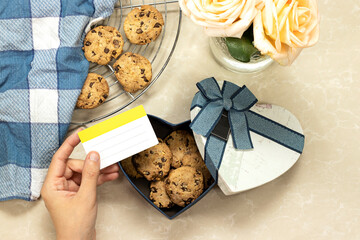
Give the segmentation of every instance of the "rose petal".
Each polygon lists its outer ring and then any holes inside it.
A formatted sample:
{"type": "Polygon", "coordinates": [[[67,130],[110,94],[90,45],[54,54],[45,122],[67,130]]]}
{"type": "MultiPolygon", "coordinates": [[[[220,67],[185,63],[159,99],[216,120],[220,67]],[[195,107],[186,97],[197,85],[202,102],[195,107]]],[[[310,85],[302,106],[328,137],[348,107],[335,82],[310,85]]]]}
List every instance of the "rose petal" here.
{"type": "Polygon", "coordinates": [[[229,37],[241,37],[244,32],[251,24],[255,15],[259,12],[259,8],[263,6],[263,0],[226,0],[222,1],[210,0],[179,0],[179,4],[185,15],[189,17],[195,23],[205,28],[205,33],[210,36],[229,37]]]}

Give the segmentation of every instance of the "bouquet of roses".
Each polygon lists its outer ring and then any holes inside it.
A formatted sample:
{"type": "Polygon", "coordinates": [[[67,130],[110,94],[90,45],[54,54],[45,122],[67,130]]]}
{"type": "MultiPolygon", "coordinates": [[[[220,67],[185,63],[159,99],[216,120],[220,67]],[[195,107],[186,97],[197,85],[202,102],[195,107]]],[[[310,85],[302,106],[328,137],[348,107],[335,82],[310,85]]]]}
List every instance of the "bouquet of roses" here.
{"type": "Polygon", "coordinates": [[[319,17],[317,5],[317,0],[179,0],[180,6],[186,16],[190,17],[193,22],[204,27],[206,34],[213,37],[225,37],[230,54],[235,58],[242,61],[247,61],[251,58],[245,55],[250,55],[256,52],[260,51],[262,55],[268,55],[273,59],[283,65],[290,65],[299,54],[303,48],[312,46],[318,41],[319,35],[319,17]]]}

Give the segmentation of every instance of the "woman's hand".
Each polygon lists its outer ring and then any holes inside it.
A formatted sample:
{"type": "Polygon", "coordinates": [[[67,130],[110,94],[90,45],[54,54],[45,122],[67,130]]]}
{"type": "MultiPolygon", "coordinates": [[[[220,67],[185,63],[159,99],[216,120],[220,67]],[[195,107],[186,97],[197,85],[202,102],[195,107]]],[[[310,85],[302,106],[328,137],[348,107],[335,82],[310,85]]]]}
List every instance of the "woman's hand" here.
{"type": "Polygon", "coordinates": [[[96,239],[95,226],[97,211],[96,187],[102,183],[116,179],[119,175],[119,167],[116,163],[100,171],[100,155],[96,152],[90,152],[86,157],[85,161],[76,159],[68,159],[74,149],[80,142],[77,131],[66,139],[59,149],[54,155],[41,191],[41,195],[50,214],[55,227],[58,240],[63,239],[70,239],[74,240],[81,239],[96,239]]]}

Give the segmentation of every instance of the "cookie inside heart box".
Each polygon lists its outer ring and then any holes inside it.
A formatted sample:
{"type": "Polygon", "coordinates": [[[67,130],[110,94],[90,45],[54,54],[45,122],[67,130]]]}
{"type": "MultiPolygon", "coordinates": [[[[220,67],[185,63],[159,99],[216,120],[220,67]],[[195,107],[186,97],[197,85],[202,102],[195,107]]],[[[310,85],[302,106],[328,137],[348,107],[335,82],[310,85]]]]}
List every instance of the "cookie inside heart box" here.
{"type": "MultiPolygon", "coordinates": [[[[270,124],[277,124],[277,126],[290,132],[298,137],[298,145],[297,150],[292,149],[286,144],[279,144],[276,138],[272,139],[270,130],[270,136],[266,137],[260,134],[250,130],[249,135],[253,145],[252,149],[239,150],[234,148],[233,137],[230,133],[223,149],[223,154],[219,164],[216,168],[216,173],[217,183],[219,187],[226,195],[230,195],[245,191],[262,185],[275,179],[284,173],[292,167],[301,155],[304,143],[304,139],[302,127],[296,117],[287,110],[279,106],[268,104],[253,104],[248,110],[270,122],[270,124]]],[[[195,95],[191,109],[191,120],[192,122],[208,103],[205,103],[205,96],[203,92],[204,87],[210,89],[208,86],[202,87],[198,85],[200,91],[195,95]]],[[[207,144],[208,138],[194,132],[195,140],[201,155],[210,170],[209,162],[213,159],[206,159],[205,154],[205,149],[207,144]]],[[[216,82],[218,86],[212,89],[219,88],[219,95],[224,93],[223,85],[225,81],[216,81],[213,77],[212,80],[216,82]]],[[[209,82],[214,85],[209,79],[204,79],[209,82]]],[[[222,151],[218,148],[216,151],[222,151]]]]}
{"type": "MultiPolygon", "coordinates": [[[[150,182],[143,178],[138,178],[138,179],[130,177],[125,171],[119,161],[119,165],[122,171],[131,184],[140,194],[145,200],[160,212],[170,219],[174,218],[185,211],[191,207],[195,204],[211,190],[216,183],[213,178],[213,183],[206,189],[204,189],[203,193],[197,198],[192,202],[184,207],[176,206],[168,209],[166,208],[160,208],[155,205],[149,198],[150,192],[150,182]]],[[[182,122],[184,123],[174,124],[170,123],[160,118],[148,114],[149,119],[157,137],[163,139],[167,136],[172,132],[176,130],[186,130],[191,133],[192,132],[189,126],[190,121],[182,122]]]]}

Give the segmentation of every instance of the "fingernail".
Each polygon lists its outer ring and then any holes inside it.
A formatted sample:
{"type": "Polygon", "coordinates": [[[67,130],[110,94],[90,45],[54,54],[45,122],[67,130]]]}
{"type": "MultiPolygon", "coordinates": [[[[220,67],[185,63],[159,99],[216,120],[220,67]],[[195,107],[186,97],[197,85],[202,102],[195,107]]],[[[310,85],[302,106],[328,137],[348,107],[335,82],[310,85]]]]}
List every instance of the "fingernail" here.
{"type": "Polygon", "coordinates": [[[97,161],[99,161],[99,155],[96,153],[91,153],[89,159],[96,162],[97,161]]]}

